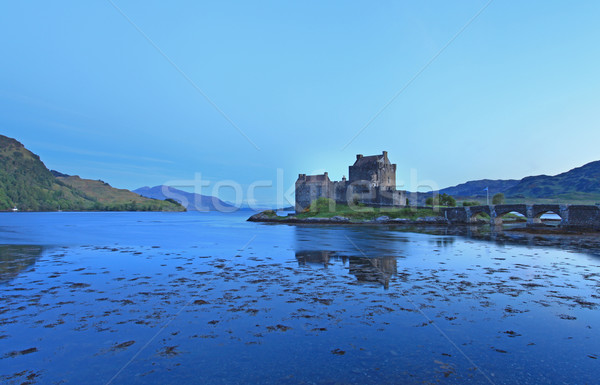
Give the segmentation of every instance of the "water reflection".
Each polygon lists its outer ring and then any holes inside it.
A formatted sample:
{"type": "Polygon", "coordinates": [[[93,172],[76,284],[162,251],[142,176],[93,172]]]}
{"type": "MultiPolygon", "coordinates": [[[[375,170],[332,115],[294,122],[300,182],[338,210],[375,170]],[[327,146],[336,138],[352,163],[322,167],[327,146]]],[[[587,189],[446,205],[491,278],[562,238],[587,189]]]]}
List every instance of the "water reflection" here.
{"type": "Polygon", "coordinates": [[[380,283],[385,289],[389,288],[390,279],[395,275],[397,275],[397,261],[395,257],[368,258],[362,257],[349,257],[349,272],[356,277],[359,282],[374,283],[380,283]]]}
{"type": "Polygon", "coordinates": [[[432,238],[428,241],[440,248],[444,248],[449,247],[454,244],[455,238],[453,237],[440,237],[436,238],[432,238]]]}
{"type": "Polygon", "coordinates": [[[432,252],[453,247],[457,239],[464,238],[493,243],[502,247],[517,245],[532,247],[548,247],[581,251],[600,257],[600,238],[589,235],[585,236],[543,235],[512,231],[504,227],[491,228],[486,226],[432,227],[381,226],[294,226],[295,242],[295,255],[299,266],[314,264],[325,268],[333,264],[340,264],[361,283],[376,283],[387,289],[392,278],[398,275],[398,259],[403,259],[421,253],[422,245],[418,246],[423,239],[432,247],[432,252]],[[421,240],[419,234],[427,235],[421,240]]]}
{"type": "Polygon", "coordinates": [[[492,227],[484,226],[474,227],[470,226],[464,228],[448,229],[456,235],[482,241],[492,242],[497,245],[503,246],[518,245],[533,247],[547,247],[565,250],[571,250],[588,254],[596,257],[600,257],[600,238],[597,233],[553,233],[547,229],[537,230],[529,230],[532,232],[521,231],[521,229],[509,226],[500,226],[492,227]]]}
{"type": "Polygon", "coordinates": [[[322,266],[326,268],[331,264],[336,263],[341,263],[344,267],[348,269],[349,273],[355,276],[358,282],[365,283],[376,283],[382,285],[385,289],[389,288],[390,279],[397,274],[397,258],[388,256],[384,257],[344,256],[346,255],[340,255],[336,252],[325,250],[306,250],[304,251],[296,251],[296,256],[299,266],[303,266],[312,264],[322,266]]]}
{"type": "Polygon", "coordinates": [[[331,251],[338,255],[352,255],[364,257],[374,257],[389,256],[404,257],[410,248],[411,237],[407,234],[398,232],[381,231],[381,228],[373,226],[323,226],[318,228],[305,226],[294,226],[295,246],[295,251],[331,251]]]}
{"type": "Polygon", "coordinates": [[[415,234],[435,235],[435,238],[428,238],[428,242],[433,242],[440,248],[450,247],[458,238],[466,238],[484,242],[489,242],[502,246],[517,245],[533,247],[548,247],[565,250],[572,250],[600,257],[600,238],[597,233],[575,233],[563,234],[545,230],[531,230],[525,231],[509,225],[493,227],[485,226],[407,226],[391,225],[389,226],[322,226],[316,231],[314,226],[307,227],[299,226],[295,228],[296,244],[296,250],[320,249],[334,251],[348,255],[358,255],[370,257],[378,257],[382,255],[389,255],[403,257],[407,255],[411,248],[411,240],[414,241],[415,234]]]}
{"type": "Polygon", "coordinates": [[[313,251],[296,251],[296,258],[298,261],[299,266],[302,266],[310,264],[321,265],[324,267],[326,267],[334,261],[340,260],[342,264],[346,265],[347,257],[343,256],[338,256],[334,251],[321,250],[313,251]]]}
{"type": "Polygon", "coordinates": [[[26,270],[35,264],[37,260],[41,255],[43,251],[43,246],[27,245],[0,245],[0,282],[6,282],[16,277],[21,272],[26,270]]]}

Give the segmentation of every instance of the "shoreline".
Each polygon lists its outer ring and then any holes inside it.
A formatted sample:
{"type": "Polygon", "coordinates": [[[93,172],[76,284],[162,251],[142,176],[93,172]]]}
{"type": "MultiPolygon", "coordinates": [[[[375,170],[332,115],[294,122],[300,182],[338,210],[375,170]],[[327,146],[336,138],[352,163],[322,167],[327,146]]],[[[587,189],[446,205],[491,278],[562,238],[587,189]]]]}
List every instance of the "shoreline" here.
{"type": "MultiPolygon", "coordinates": [[[[415,219],[399,218],[391,218],[384,216],[368,220],[352,220],[346,217],[336,216],[329,218],[314,217],[302,218],[298,218],[293,216],[283,217],[273,217],[262,212],[253,215],[247,219],[248,222],[263,223],[311,225],[317,224],[328,225],[396,225],[419,226],[437,226],[449,228],[480,227],[484,227],[489,226],[493,229],[487,221],[476,222],[467,224],[463,223],[452,223],[447,219],[443,217],[423,217],[415,219]]],[[[578,227],[566,228],[549,225],[528,226],[522,222],[517,222],[513,223],[505,223],[509,225],[522,224],[523,226],[505,228],[502,224],[498,228],[502,231],[513,233],[521,233],[533,235],[560,236],[600,236],[600,231],[593,228],[584,228],[578,227]]]]}
{"type": "Polygon", "coordinates": [[[314,217],[304,218],[297,218],[292,216],[288,217],[270,217],[262,213],[258,213],[248,218],[247,221],[252,222],[277,223],[286,224],[336,224],[359,225],[373,224],[382,225],[396,225],[400,224],[413,225],[436,225],[450,225],[447,219],[440,217],[426,217],[413,220],[402,218],[391,218],[383,216],[372,220],[352,220],[346,217],[336,216],[329,218],[314,217]]]}

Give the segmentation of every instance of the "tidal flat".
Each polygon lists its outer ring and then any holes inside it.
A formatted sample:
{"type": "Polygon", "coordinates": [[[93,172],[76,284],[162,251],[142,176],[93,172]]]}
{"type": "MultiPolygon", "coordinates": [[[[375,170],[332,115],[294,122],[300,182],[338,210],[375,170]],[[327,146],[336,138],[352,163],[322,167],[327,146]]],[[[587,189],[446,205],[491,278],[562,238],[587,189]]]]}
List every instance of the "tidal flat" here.
{"type": "Polygon", "coordinates": [[[303,384],[428,383],[519,384],[596,383],[600,365],[600,248],[589,239],[572,243],[539,236],[509,235],[452,229],[413,229],[400,226],[276,225],[245,222],[248,212],[231,213],[9,213],[0,215],[0,382],[10,384],[170,384],[298,383],[303,384]]]}

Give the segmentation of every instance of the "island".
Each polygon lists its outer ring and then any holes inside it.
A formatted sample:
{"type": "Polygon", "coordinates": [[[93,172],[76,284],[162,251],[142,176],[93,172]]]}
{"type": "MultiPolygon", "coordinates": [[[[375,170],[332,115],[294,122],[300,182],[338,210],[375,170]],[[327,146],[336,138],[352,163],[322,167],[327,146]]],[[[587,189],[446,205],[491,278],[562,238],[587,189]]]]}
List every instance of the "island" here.
{"type": "MultiPolygon", "coordinates": [[[[280,216],[273,210],[267,210],[249,217],[248,221],[257,222],[292,223],[352,224],[424,224],[457,225],[487,224],[499,226],[506,222],[523,222],[526,228],[543,228],[548,226],[541,220],[544,214],[555,214],[558,219],[555,227],[569,231],[600,231],[600,208],[598,204],[568,204],[559,202],[545,203],[524,203],[518,200],[503,205],[504,195],[499,193],[500,200],[494,197],[491,204],[482,205],[478,202],[463,201],[463,207],[456,207],[456,200],[446,193],[430,198],[431,206],[419,206],[418,198],[409,203],[408,195],[418,195],[396,189],[396,165],[389,161],[387,150],[378,155],[365,156],[357,153],[355,163],[349,167],[348,180],[344,176],[341,181],[331,181],[327,172],[316,175],[299,174],[295,187],[295,213],[284,217],[280,216]]],[[[590,164],[569,173],[576,174],[581,173],[581,169],[598,168],[596,164],[590,164]]],[[[524,178],[522,183],[527,183],[528,178],[524,178]]],[[[562,174],[556,178],[563,178],[562,174]]]]}
{"type": "Polygon", "coordinates": [[[417,208],[409,207],[371,207],[360,203],[356,205],[339,204],[329,198],[321,197],[311,203],[309,207],[301,212],[280,217],[274,210],[266,210],[251,216],[247,221],[254,222],[297,223],[349,224],[449,224],[448,220],[444,217],[440,209],[421,207],[417,208]]]}

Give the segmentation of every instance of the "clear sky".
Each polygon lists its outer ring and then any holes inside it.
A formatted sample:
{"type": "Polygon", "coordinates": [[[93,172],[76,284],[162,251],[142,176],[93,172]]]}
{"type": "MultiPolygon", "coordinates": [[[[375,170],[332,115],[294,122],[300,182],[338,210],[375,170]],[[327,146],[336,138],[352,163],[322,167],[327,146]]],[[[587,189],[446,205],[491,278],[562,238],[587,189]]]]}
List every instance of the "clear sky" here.
{"type": "MultiPolygon", "coordinates": [[[[357,154],[376,154],[387,149],[390,159],[398,165],[398,182],[410,188],[411,169],[419,181],[432,180],[441,188],[480,178],[517,178],[538,174],[555,174],[600,158],[600,1],[415,1],[190,2],[99,0],[95,1],[3,1],[0,16],[0,133],[17,139],[40,156],[49,168],[131,189],[193,178],[197,172],[212,184],[202,191],[209,194],[218,181],[233,180],[245,191],[252,182],[270,180],[275,184],[279,168],[283,174],[283,188],[290,189],[299,173],[328,172],[333,179],[340,179],[357,154]]],[[[276,200],[276,187],[257,189],[256,197],[267,204],[276,200]]],[[[223,198],[232,199],[233,189],[221,189],[223,198]]]]}

